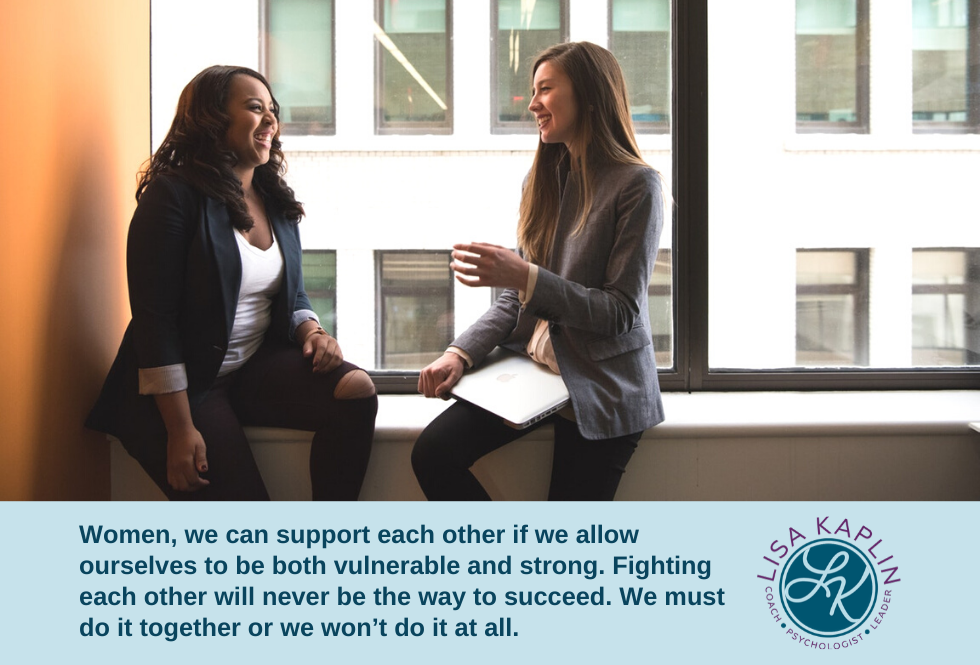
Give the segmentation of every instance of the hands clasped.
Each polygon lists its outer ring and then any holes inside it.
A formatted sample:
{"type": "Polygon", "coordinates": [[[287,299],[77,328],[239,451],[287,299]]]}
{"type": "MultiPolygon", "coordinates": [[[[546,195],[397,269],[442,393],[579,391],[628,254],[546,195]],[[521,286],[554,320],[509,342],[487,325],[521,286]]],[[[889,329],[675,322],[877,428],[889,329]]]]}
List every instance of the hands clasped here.
{"type": "Polygon", "coordinates": [[[487,243],[461,243],[454,245],[453,260],[450,266],[455,273],[458,281],[469,286],[485,286],[524,289],[528,278],[529,264],[511,249],[487,243]]]}

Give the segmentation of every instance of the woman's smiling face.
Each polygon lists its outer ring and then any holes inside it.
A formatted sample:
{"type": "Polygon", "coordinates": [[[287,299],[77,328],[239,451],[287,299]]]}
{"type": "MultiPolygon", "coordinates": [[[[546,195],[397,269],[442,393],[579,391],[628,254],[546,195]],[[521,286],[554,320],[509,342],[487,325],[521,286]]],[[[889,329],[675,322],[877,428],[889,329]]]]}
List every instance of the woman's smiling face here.
{"type": "Polygon", "coordinates": [[[528,110],[534,114],[542,143],[562,143],[571,149],[571,143],[575,141],[578,122],[578,108],[571,81],[562,69],[548,59],[540,64],[535,72],[531,102],[528,110]]]}
{"type": "Polygon", "coordinates": [[[225,111],[229,117],[230,123],[225,136],[225,146],[234,152],[238,160],[235,170],[251,170],[269,161],[272,143],[278,132],[278,123],[273,110],[273,100],[270,92],[260,80],[244,74],[238,74],[232,79],[225,111]]]}

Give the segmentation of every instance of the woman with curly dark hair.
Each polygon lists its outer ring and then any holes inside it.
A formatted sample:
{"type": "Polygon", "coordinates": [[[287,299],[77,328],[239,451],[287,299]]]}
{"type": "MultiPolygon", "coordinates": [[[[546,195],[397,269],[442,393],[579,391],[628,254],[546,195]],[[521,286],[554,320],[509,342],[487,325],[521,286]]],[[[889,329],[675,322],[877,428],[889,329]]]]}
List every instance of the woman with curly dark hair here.
{"type": "Polygon", "coordinates": [[[198,74],[182,91],[172,127],[140,177],[127,246],[127,268],[132,320],[87,426],[115,435],[171,500],[264,500],[269,498],[241,426],[246,424],[314,430],[309,466],[314,500],[356,500],[370,455],[377,404],[373,382],[364,371],[345,361],[337,341],[321,327],[304,290],[298,224],[305,211],[281,176],[285,171],[278,124],[279,107],[264,76],[246,67],[211,66],[198,74]]]}

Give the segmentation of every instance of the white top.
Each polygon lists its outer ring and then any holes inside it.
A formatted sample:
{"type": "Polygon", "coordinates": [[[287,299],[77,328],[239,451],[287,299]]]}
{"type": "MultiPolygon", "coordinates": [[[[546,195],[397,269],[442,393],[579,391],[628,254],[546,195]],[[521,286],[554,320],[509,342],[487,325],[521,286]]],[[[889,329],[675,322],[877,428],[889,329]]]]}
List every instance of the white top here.
{"type": "Polygon", "coordinates": [[[242,281],[228,348],[218,375],[223,376],[243,366],[260,346],[271,320],[272,301],[280,289],[284,270],[284,261],[278,244],[273,233],[273,243],[268,249],[263,250],[250,244],[241,232],[235,231],[235,236],[238,244],[242,265],[242,281]]]}

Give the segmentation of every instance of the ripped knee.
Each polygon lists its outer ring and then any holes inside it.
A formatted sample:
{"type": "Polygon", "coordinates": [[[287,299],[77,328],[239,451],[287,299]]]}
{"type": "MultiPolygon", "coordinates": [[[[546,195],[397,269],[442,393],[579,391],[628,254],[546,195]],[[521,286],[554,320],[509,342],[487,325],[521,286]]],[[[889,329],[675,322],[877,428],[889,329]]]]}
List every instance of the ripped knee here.
{"type": "Polygon", "coordinates": [[[370,377],[364,370],[356,369],[344,375],[338,383],[334,391],[334,396],[339,399],[356,399],[372,397],[376,394],[376,389],[370,377]]]}

